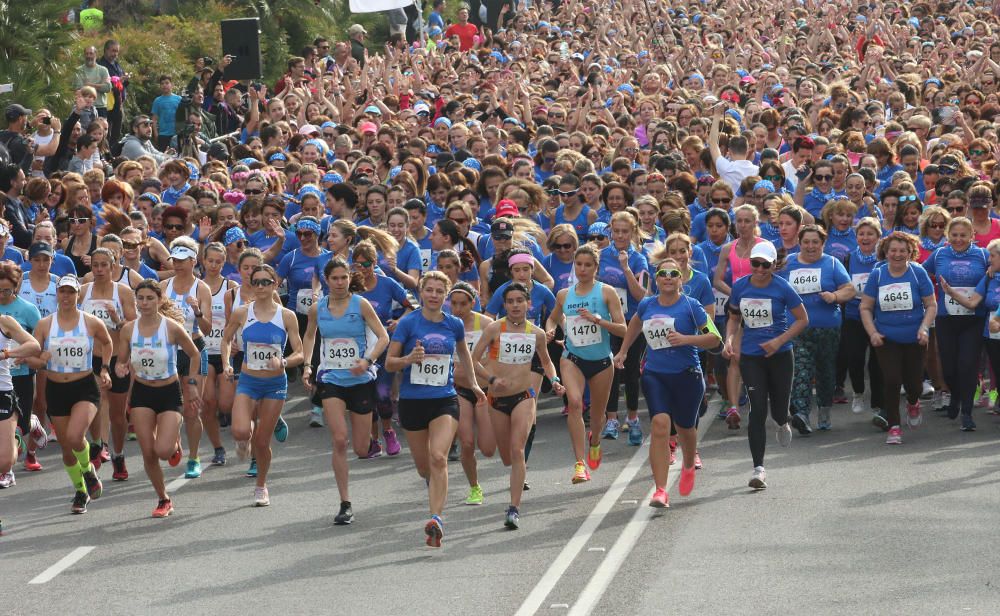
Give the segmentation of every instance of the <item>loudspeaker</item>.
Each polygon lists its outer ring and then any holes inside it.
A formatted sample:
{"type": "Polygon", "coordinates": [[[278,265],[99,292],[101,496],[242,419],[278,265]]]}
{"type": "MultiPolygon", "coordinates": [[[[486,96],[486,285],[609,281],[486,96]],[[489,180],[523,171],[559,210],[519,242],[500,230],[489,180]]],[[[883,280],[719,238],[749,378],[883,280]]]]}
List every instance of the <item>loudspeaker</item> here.
{"type": "Polygon", "coordinates": [[[259,20],[255,18],[236,19],[222,20],[220,24],[223,55],[230,55],[234,56],[232,63],[225,69],[225,79],[230,80],[262,80],[262,60],[260,46],[260,39],[259,20]]]}

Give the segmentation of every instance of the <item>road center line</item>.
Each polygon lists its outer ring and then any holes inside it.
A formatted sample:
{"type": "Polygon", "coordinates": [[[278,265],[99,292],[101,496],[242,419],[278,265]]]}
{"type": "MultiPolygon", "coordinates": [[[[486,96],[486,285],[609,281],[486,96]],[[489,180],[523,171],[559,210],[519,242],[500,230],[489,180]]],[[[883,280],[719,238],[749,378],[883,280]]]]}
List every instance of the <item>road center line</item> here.
{"type": "Polygon", "coordinates": [[[33,579],[29,581],[29,584],[43,584],[48,582],[80,560],[92,551],[97,546],[83,546],[77,548],[44,571],[33,579]]]}
{"type": "MultiPolygon", "coordinates": [[[[651,488],[631,519],[610,549],[595,573],[590,579],[569,612],[570,616],[587,616],[592,613],[624,562],[635,546],[650,521],[658,511],[646,504],[655,489],[651,488]]],[[[709,419],[700,423],[699,427],[698,443],[702,442],[704,436],[715,421],[710,415],[706,414],[709,419]]],[[[666,487],[668,493],[680,474],[679,471],[669,473],[666,487]]]]}

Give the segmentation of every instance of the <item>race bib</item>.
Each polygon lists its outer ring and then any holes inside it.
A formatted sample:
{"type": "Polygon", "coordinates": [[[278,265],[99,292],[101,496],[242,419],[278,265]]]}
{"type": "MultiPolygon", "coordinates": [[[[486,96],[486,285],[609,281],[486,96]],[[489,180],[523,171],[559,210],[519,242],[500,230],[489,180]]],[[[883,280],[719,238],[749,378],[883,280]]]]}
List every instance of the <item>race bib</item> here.
{"type": "Polygon", "coordinates": [[[447,385],[451,362],[451,355],[432,354],[430,355],[425,355],[422,361],[411,366],[410,379],[411,384],[418,385],[436,386],[438,387],[447,385]]]}
{"type": "Polygon", "coordinates": [[[614,289],[619,298],[621,304],[624,310],[627,307],[629,294],[627,289],[619,288],[614,286],[614,289]]]}
{"type": "Polygon", "coordinates": [[[798,294],[802,295],[804,294],[817,293],[821,291],[821,286],[820,282],[821,272],[821,268],[800,268],[789,273],[789,281],[798,294]]]}
{"type": "Polygon", "coordinates": [[[206,350],[209,355],[217,355],[220,353],[223,334],[225,326],[225,320],[221,310],[217,313],[213,310],[212,324],[210,329],[205,336],[205,340],[206,350]]]}
{"type": "Polygon", "coordinates": [[[852,284],[855,288],[857,293],[857,298],[860,298],[863,293],[866,284],[869,278],[870,273],[860,273],[852,275],[852,284]]]}
{"type": "Polygon", "coordinates": [[[498,359],[501,363],[515,365],[521,365],[530,363],[535,353],[535,348],[536,336],[532,333],[518,333],[506,332],[500,334],[500,350],[498,359]]]}
{"type": "Polygon", "coordinates": [[[763,328],[773,326],[773,319],[771,299],[743,298],[740,303],[740,309],[746,328],[763,328]]]}
{"type": "Polygon", "coordinates": [[[295,309],[297,313],[307,315],[314,302],[313,292],[312,287],[298,290],[296,297],[295,309]]]}
{"type": "Polygon", "coordinates": [[[672,346],[668,339],[668,334],[675,329],[674,327],[675,319],[671,317],[654,317],[643,321],[643,332],[649,347],[656,350],[667,348],[672,346]]]}
{"type": "Polygon", "coordinates": [[[162,380],[169,377],[168,365],[169,361],[168,350],[164,348],[138,347],[133,347],[131,354],[131,363],[137,377],[147,380],[162,380]]]}
{"type": "Polygon", "coordinates": [[[475,346],[481,338],[482,334],[482,330],[478,330],[474,331],[466,330],[465,335],[465,341],[468,348],[471,353],[475,346]]]}
{"type": "Polygon", "coordinates": [[[913,309],[913,298],[911,292],[911,288],[909,283],[903,282],[884,285],[879,287],[879,305],[881,310],[886,312],[895,311],[908,311],[913,309]]]}
{"type": "Polygon", "coordinates": [[[278,285],[277,292],[280,297],[284,297],[288,295],[288,282],[286,278],[278,285]]]}
{"type": "MultiPolygon", "coordinates": [[[[973,315],[976,312],[967,308],[950,295],[945,295],[945,307],[948,315],[957,316],[973,315]]],[[[955,292],[965,298],[969,298],[976,289],[973,287],[952,287],[955,292]]]]}
{"type": "Polygon", "coordinates": [[[337,339],[323,339],[322,348],[321,369],[325,370],[340,369],[350,369],[360,357],[360,352],[356,341],[352,338],[339,338],[337,339]]]}
{"type": "Polygon", "coordinates": [[[429,270],[431,266],[432,253],[432,249],[421,249],[420,251],[421,265],[422,271],[425,272],[429,270]]]}
{"type": "Polygon", "coordinates": [[[574,346],[579,348],[593,345],[601,343],[602,337],[600,326],[587,320],[580,316],[566,316],[566,335],[569,340],[574,346]]]}
{"type": "Polygon", "coordinates": [[[713,289],[713,293],[715,302],[715,317],[717,318],[726,315],[726,307],[729,300],[729,296],[724,294],[718,290],[713,289]]]}
{"type": "Polygon", "coordinates": [[[282,349],[280,345],[254,342],[248,342],[246,351],[245,360],[249,369],[262,371],[264,370],[269,371],[273,369],[269,365],[272,358],[282,356],[282,349]]]}
{"type": "Polygon", "coordinates": [[[49,351],[51,355],[48,363],[51,369],[58,372],[78,372],[86,369],[86,362],[89,346],[88,338],[84,336],[64,336],[50,339],[49,351]]]}
{"type": "Polygon", "coordinates": [[[112,300],[86,300],[83,305],[83,310],[101,320],[109,330],[115,330],[115,324],[111,317],[111,310],[107,304],[112,303],[112,300]]]}

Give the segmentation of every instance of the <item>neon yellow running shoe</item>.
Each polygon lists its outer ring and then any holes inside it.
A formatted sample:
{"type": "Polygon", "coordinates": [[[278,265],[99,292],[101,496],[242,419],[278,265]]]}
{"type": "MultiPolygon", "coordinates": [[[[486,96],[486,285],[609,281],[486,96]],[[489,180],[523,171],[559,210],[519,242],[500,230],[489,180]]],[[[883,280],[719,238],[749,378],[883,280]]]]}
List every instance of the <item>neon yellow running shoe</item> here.
{"type": "Polygon", "coordinates": [[[470,487],[468,495],[465,501],[465,505],[482,505],[484,502],[484,492],[479,484],[470,487]]]}

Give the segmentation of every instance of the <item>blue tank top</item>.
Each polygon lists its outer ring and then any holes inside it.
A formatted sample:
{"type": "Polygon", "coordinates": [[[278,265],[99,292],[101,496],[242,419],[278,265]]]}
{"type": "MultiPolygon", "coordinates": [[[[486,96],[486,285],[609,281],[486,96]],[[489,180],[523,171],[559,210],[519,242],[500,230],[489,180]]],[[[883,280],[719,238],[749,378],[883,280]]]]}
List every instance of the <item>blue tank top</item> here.
{"type": "Polygon", "coordinates": [[[594,315],[606,320],[610,320],[610,312],[603,296],[604,283],[595,280],[594,286],[588,294],[581,296],[576,293],[576,284],[568,288],[564,301],[563,311],[566,319],[564,329],[566,336],[566,347],[569,352],[584,360],[602,360],[611,357],[610,333],[602,327],[578,316],[577,312],[578,308],[586,308],[594,315]]]}
{"type": "Polygon", "coordinates": [[[320,336],[321,351],[317,379],[322,382],[347,387],[369,382],[375,379],[375,368],[373,364],[366,372],[359,376],[352,375],[350,369],[358,359],[366,356],[368,345],[368,327],[361,313],[361,298],[356,294],[352,294],[346,312],[339,318],[332,315],[329,306],[329,296],[323,296],[317,306],[317,323],[320,336]]]}
{"type": "Polygon", "coordinates": [[[61,330],[58,320],[58,315],[53,315],[51,326],[45,345],[45,350],[49,351],[51,356],[47,363],[47,370],[59,373],[76,373],[92,371],[93,342],[88,333],[85,320],[84,312],[80,311],[76,327],[71,330],[61,330]]]}
{"type": "Polygon", "coordinates": [[[589,206],[584,205],[577,216],[571,220],[565,218],[565,205],[559,205],[555,212],[554,221],[556,225],[563,224],[569,224],[573,226],[580,242],[585,242],[587,238],[587,234],[589,229],[588,217],[591,210],[589,206]]]}
{"type": "Polygon", "coordinates": [[[265,322],[258,320],[255,311],[255,302],[250,302],[247,306],[247,313],[246,320],[242,328],[244,360],[249,369],[268,371],[272,369],[267,365],[272,357],[282,357],[287,338],[280,305],[276,307],[275,313],[269,321],[265,322]]]}
{"type": "Polygon", "coordinates": [[[37,307],[42,318],[47,316],[56,312],[57,308],[56,289],[57,278],[54,274],[50,274],[48,287],[43,291],[39,292],[34,290],[31,283],[30,276],[24,276],[19,294],[20,297],[37,307]]]}
{"type": "Polygon", "coordinates": [[[165,380],[177,375],[176,359],[177,355],[177,345],[169,342],[166,317],[161,316],[159,325],[153,335],[149,337],[143,336],[140,331],[139,321],[134,322],[131,340],[130,360],[134,374],[139,378],[151,381],[165,380]]]}

